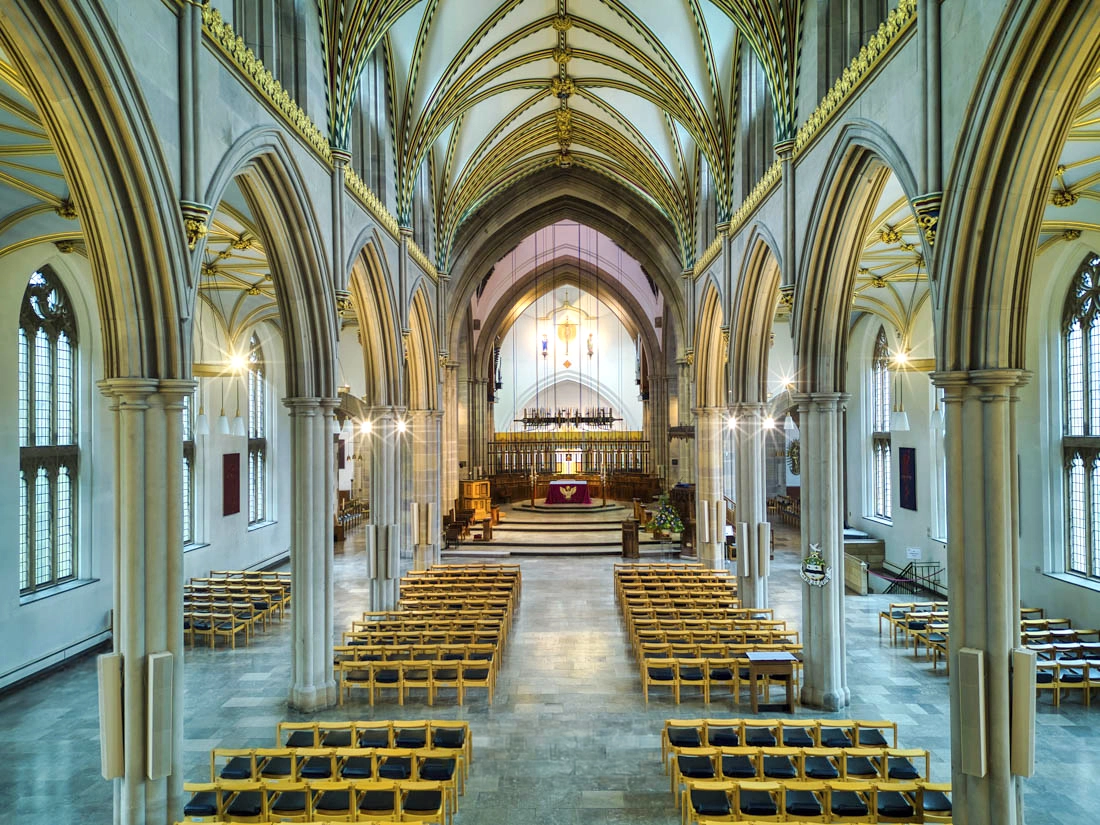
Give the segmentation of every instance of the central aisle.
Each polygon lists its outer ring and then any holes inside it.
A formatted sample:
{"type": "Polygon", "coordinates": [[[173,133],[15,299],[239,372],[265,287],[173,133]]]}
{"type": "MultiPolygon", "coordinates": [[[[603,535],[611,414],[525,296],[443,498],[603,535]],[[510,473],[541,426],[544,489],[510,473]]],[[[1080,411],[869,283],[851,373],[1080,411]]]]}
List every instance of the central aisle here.
{"type": "Polygon", "coordinates": [[[543,558],[524,560],[521,604],[507,649],[494,704],[485,712],[475,705],[466,716],[475,734],[475,754],[467,794],[458,814],[462,825],[500,825],[504,823],[671,823],[679,819],[660,764],[658,731],[673,707],[661,702],[645,711],[637,672],[619,620],[612,587],[612,559],[543,558]]]}

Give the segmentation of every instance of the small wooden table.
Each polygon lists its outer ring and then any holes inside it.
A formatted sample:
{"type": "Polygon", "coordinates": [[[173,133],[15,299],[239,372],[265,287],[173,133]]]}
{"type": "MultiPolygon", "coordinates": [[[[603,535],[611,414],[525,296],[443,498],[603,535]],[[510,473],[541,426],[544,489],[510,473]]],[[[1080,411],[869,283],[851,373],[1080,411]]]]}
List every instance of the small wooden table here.
{"type": "Polygon", "coordinates": [[[794,655],[786,651],[751,651],[745,654],[749,662],[749,678],[751,694],[751,707],[753,715],[759,712],[759,704],[757,685],[759,677],[785,676],[786,700],[781,706],[789,713],[794,713],[794,664],[797,660],[794,655]]]}

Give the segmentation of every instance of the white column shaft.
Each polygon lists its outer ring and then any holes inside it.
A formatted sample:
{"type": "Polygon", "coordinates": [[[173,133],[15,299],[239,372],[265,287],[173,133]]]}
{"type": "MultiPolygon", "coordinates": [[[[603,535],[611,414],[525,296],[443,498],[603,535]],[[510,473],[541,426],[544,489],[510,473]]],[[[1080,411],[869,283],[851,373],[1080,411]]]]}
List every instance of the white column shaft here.
{"type": "Polygon", "coordinates": [[[765,413],[764,406],[759,403],[742,403],[734,407],[736,426],[734,433],[735,450],[736,506],[736,522],[745,525],[744,535],[737,534],[739,594],[743,607],[768,608],[768,580],[760,563],[761,553],[770,554],[770,547],[759,547],[760,525],[767,521],[766,510],[765,467],[764,459],[766,432],[763,428],[765,413]]]}

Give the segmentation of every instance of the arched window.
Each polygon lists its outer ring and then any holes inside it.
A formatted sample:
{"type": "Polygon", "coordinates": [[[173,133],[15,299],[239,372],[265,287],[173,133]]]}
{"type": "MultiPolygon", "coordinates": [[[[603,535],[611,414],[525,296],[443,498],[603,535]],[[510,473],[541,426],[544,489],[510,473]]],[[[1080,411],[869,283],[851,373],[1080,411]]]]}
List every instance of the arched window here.
{"type": "Polygon", "coordinates": [[[1063,448],[1066,521],[1066,546],[1065,567],[1067,572],[1100,579],[1100,256],[1093,254],[1088,257],[1071,283],[1063,310],[1062,331],[1064,354],[1063,386],[1064,406],[1063,448]]]}
{"type": "Polygon", "coordinates": [[[62,285],[48,269],[31,274],[21,305],[18,338],[18,432],[20,451],[19,507],[19,593],[28,594],[77,577],[76,526],[79,452],[77,444],[76,361],[77,333],[71,305],[62,285]]]}
{"type": "Polygon", "coordinates": [[[267,520],[267,440],[266,436],[267,428],[266,380],[264,359],[259,340],[254,333],[249,343],[247,382],[248,398],[248,524],[257,524],[267,520]]]}
{"type": "Polygon", "coordinates": [[[884,328],[880,328],[876,339],[872,360],[870,385],[871,459],[871,510],[874,517],[885,519],[892,519],[890,414],[891,410],[891,374],[889,364],[889,348],[884,328]]]}

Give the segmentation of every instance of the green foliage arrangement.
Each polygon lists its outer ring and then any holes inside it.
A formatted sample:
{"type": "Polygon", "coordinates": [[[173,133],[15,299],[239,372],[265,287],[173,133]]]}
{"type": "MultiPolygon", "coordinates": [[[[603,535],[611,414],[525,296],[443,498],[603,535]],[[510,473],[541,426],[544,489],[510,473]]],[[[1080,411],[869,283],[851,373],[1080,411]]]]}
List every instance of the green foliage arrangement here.
{"type": "Polygon", "coordinates": [[[653,531],[683,532],[683,524],[679,515],[670,503],[667,494],[662,494],[658,500],[658,508],[651,521],[646,525],[646,529],[653,531]]]}

